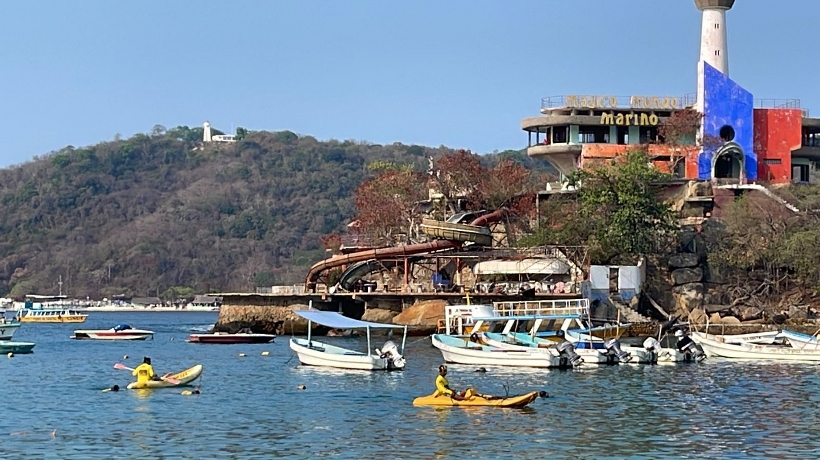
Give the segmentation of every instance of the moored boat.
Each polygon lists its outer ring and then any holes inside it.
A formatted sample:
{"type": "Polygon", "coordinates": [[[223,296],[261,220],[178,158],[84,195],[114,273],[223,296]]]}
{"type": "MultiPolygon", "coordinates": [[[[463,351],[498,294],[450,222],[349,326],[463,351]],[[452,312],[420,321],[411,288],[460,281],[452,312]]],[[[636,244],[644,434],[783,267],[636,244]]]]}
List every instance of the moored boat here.
{"type": "Polygon", "coordinates": [[[154,331],[137,329],[125,324],[120,324],[110,329],[102,330],[75,330],[74,335],[70,337],[71,339],[86,340],[145,340],[150,337],[153,338],[154,331]]]}
{"type": "Polygon", "coordinates": [[[804,349],[784,346],[768,345],[759,345],[748,343],[726,343],[723,336],[696,332],[692,332],[692,339],[702,347],[708,357],[720,357],[734,359],[761,360],[802,361],[820,362],[820,350],[809,348],[804,349]]]}
{"type": "Polygon", "coordinates": [[[175,379],[179,383],[174,383],[164,380],[152,380],[145,382],[133,382],[127,385],[127,389],[154,389],[174,387],[184,386],[188,385],[200,377],[203,369],[202,365],[198,364],[179,373],[168,376],[172,379],[175,379]]]}
{"type": "Polygon", "coordinates": [[[32,353],[33,349],[36,344],[31,342],[0,341],[0,353],[4,354],[8,353],[23,354],[32,353]]]}
{"type": "Polygon", "coordinates": [[[75,310],[60,308],[27,308],[18,311],[18,318],[20,322],[41,323],[82,323],[87,319],[88,315],[75,310]]]}
{"type": "Polygon", "coordinates": [[[444,334],[434,334],[431,338],[433,346],[440,351],[444,360],[449,363],[483,366],[502,366],[548,368],[560,368],[577,367],[583,363],[583,359],[574,354],[571,343],[565,342],[553,348],[542,350],[511,349],[499,348],[471,341],[469,339],[451,336],[444,334]]]}
{"type": "Polygon", "coordinates": [[[539,393],[536,390],[525,394],[512,396],[498,396],[474,394],[462,400],[456,400],[449,396],[434,393],[430,395],[416,398],[412,401],[414,406],[437,406],[464,407],[487,406],[505,408],[518,408],[525,407],[536,399],[539,393]]]}
{"type": "Polygon", "coordinates": [[[382,323],[376,323],[352,319],[335,312],[310,310],[293,310],[296,314],[308,320],[308,334],[307,339],[295,338],[290,339],[290,348],[296,353],[298,358],[303,365],[307,365],[356,370],[400,370],[404,369],[406,362],[403,355],[407,336],[407,326],[382,323]],[[365,329],[367,338],[367,348],[365,352],[357,351],[312,340],[311,336],[312,326],[314,322],[330,328],[343,330],[356,329],[365,329]],[[403,337],[400,349],[392,340],[386,341],[381,349],[377,348],[371,353],[371,329],[399,329],[403,329],[403,337]]]}
{"type": "Polygon", "coordinates": [[[4,340],[7,341],[12,340],[15,333],[19,328],[21,324],[20,322],[7,320],[5,317],[0,317],[0,341],[4,340]]]}
{"type": "Polygon", "coordinates": [[[191,334],[187,340],[188,342],[195,343],[226,344],[253,344],[270,343],[275,339],[276,335],[272,334],[262,334],[252,333],[248,331],[244,331],[236,333],[218,332],[200,334],[191,334]]]}

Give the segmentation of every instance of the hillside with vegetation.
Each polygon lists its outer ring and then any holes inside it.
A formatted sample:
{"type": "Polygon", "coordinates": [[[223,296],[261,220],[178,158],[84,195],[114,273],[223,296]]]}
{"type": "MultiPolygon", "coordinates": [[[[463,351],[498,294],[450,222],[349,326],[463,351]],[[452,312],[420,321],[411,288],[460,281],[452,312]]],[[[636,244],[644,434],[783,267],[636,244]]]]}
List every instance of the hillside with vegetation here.
{"type": "MultiPolygon", "coordinates": [[[[18,297],[28,293],[57,294],[61,278],[63,294],[80,297],[102,298],[117,295],[159,295],[167,298],[206,292],[248,291],[260,286],[302,282],[308,266],[328,255],[319,239],[326,234],[341,233],[356,214],[354,192],[367,179],[376,176],[374,165],[398,165],[420,173],[426,170],[429,158],[454,154],[452,149],[399,144],[379,145],[353,141],[321,141],[289,132],[249,132],[239,128],[240,141],[233,144],[202,143],[202,128],[179,127],[167,130],[158,125],[152,132],[81,148],[68,147],[34,159],[30,162],[0,170],[0,211],[4,217],[0,229],[0,294],[18,297]]],[[[529,169],[548,174],[552,172],[546,162],[534,161],[518,150],[480,156],[488,166],[508,158],[529,169]]]]}

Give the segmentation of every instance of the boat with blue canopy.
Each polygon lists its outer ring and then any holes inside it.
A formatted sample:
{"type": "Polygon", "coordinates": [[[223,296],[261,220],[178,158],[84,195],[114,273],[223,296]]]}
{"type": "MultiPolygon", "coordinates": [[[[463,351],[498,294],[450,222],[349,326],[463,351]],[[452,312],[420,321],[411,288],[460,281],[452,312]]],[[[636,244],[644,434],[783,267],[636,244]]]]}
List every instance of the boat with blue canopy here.
{"type": "Polygon", "coordinates": [[[291,337],[290,347],[296,354],[302,364],[306,365],[359,370],[403,370],[406,364],[404,356],[407,333],[407,326],[393,324],[369,322],[346,317],[339,313],[309,309],[307,310],[294,310],[294,313],[308,320],[308,334],[306,339],[291,337]],[[346,330],[361,329],[366,330],[367,348],[365,352],[353,350],[313,340],[312,335],[312,327],[314,323],[334,329],[346,330]],[[386,341],[381,348],[377,348],[371,352],[371,333],[372,329],[403,329],[403,335],[400,349],[392,340],[386,341]]]}

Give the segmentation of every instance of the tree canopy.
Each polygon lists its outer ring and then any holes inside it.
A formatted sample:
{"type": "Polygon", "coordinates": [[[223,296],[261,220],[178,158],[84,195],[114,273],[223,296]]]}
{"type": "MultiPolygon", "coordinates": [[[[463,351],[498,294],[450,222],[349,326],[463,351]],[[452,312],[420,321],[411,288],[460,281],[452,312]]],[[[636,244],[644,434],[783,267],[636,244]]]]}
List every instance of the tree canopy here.
{"type": "MultiPolygon", "coordinates": [[[[63,291],[73,296],[167,295],[251,289],[258,285],[300,283],[308,266],[327,256],[320,237],[342,232],[357,213],[353,191],[379,174],[367,165],[401,165],[411,177],[422,175],[429,155],[435,158],[454,153],[452,149],[399,144],[378,145],[357,141],[320,141],[288,131],[275,132],[236,130],[242,139],[231,144],[202,143],[202,128],[182,126],[167,128],[157,125],[148,133],[80,148],[70,146],[17,166],[0,170],[0,209],[5,217],[0,227],[0,294],[57,293],[59,276],[64,281],[63,291]]],[[[529,167],[549,173],[545,162],[530,162],[529,167]]],[[[497,154],[480,158],[490,166],[498,162],[497,154]]]]}

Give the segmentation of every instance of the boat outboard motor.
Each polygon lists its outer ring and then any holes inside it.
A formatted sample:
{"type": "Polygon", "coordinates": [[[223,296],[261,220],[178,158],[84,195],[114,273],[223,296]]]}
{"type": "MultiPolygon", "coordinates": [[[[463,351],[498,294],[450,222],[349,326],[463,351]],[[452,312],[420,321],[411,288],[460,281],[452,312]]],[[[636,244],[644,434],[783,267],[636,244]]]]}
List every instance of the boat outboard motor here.
{"type": "Polygon", "coordinates": [[[657,363],[659,357],[662,351],[662,348],[658,340],[652,337],[648,337],[643,343],[644,348],[648,354],[649,362],[652,363],[657,363]]]}
{"type": "Polygon", "coordinates": [[[676,346],[680,352],[684,353],[686,361],[695,361],[700,362],[706,359],[706,355],[702,348],[682,331],[678,330],[674,335],[679,339],[676,346]]]}
{"type": "Polygon", "coordinates": [[[559,356],[568,363],[575,367],[580,366],[584,361],[575,351],[575,347],[571,342],[564,340],[555,346],[556,350],[559,352],[559,356]]]}
{"type": "Polygon", "coordinates": [[[706,359],[706,355],[701,346],[693,341],[685,345],[681,350],[687,356],[688,360],[700,362],[706,359]]]}
{"type": "Polygon", "coordinates": [[[375,352],[383,359],[387,359],[387,369],[403,369],[405,365],[405,360],[399,352],[397,345],[393,341],[388,340],[384,344],[381,349],[376,348],[375,352]]]}
{"type": "Polygon", "coordinates": [[[628,363],[632,358],[630,353],[622,350],[620,344],[618,340],[613,338],[605,342],[605,347],[607,350],[607,354],[616,356],[620,362],[624,363],[628,363]]]}

